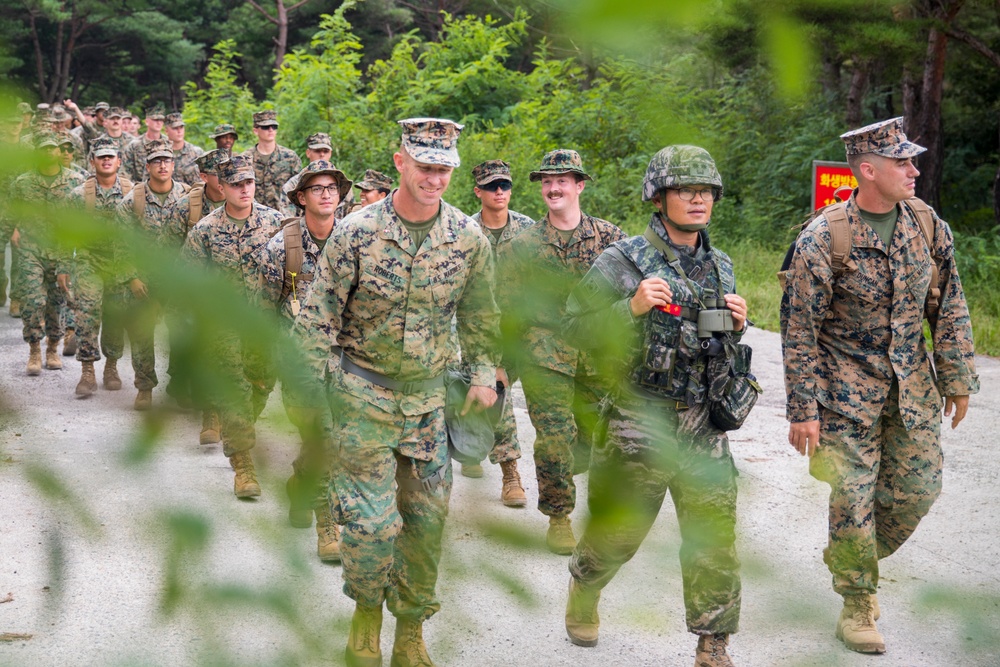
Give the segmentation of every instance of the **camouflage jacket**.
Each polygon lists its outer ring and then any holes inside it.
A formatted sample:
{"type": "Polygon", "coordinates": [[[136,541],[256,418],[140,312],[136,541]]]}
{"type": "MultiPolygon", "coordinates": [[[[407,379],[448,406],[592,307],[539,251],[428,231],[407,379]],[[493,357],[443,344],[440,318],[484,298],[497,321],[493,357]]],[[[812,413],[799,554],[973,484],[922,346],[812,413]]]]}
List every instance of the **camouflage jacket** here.
{"type": "MultiPolygon", "coordinates": [[[[100,220],[107,223],[105,235],[89,244],[75,247],[76,262],[84,261],[94,266],[99,266],[104,269],[114,282],[122,282],[118,279],[127,249],[123,243],[115,225],[115,217],[118,206],[125,196],[119,176],[110,190],[104,191],[99,187],[95,188],[94,210],[98,215],[100,220]]],[[[80,209],[86,209],[85,194],[86,181],[71,192],[70,201],[80,209]]]]}
{"type": "Polygon", "coordinates": [[[302,169],[301,158],[293,151],[277,144],[275,150],[267,156],[260,154],[256,146],[243,154],[252,157],[256,180],[255,200],[259,203],[280,211],[287,201],[282,191],[282,186],[302,169]]]}
{"type": "Polygon", "coordinates": [[[116,209],[116,219],[124,228],[141,232],[130,240],[130,243],[143,243],[143,248],[132,247],[128,263],[124,268],[123,282],[141,276],[144,282],[149,282],[145,267],[147,263],[142,256],[154,250],[169,252],[178,250],[184,241],[186,229],[179,226],[173,215],[173,210],[179,200],[186,193],[186,186],[176,181],[172,181],[172,189],[163,202],[151,191],[148,183],[137,183],[135,188],[121,200],[116,209]],[[140,186],[145,200],[145,207],[141,220],[135,214],[135,197],[140,186]],[[140,266],[144,267],[142,271],[138,270],[140,266]]]}
{"type": "MultiPolygon", "coordinates": [[[[83,183],[83,178],[77,171],[61,168],[59,172],[51,181],[34,170],[20,175],[14,182],[10,196],[13,201],[28,205],[33,213],[19,217],[16,226],[20,235],[20,248],[36,252],[55,252],[54,221],[60,207],[65,207],[73,190],[83,183]]],[[[56,256],[61,262],[68,262],[69,257],[67,253],[59,252],[56,256]]]]}
{"type": "Polygon", "coordinates": [[[899,413],[908,429],[941,414],[942,396],[967,395],[978,391],[971,323],[954,256],[953,236],[948,224],[935,215],[934,253],[941,261],[939,279],[941,292],[939,317],[933,335],[935,377],[927,352],[923,331],[923,309],[930,285],[932,256],[915,219],[902,207],[889,249],[885,247],[874,231],[862,220],[853,194],[845,207],[852,233],[852,250],[842,274],[835,276],[831,270],[829,228],[823,216],[815,219],[799,237],[788,277],[788,328],[783,344],[788,419],[793,423],[819,419],[819,405],[869,426],[879,417],[894,382],[898,384],[899,413]]]}
{"type": "MultiPolygon", "coordinates": [[[[173,220],[172,223],[176,228],[183,228],[186,236],[188,231],[194,226],[190,219],[191,194],[197,186],[196,185],[179,199],[173,208],[172,213],[173,220]]],[[[212,202],[202,188],[201,202],[201,209],[195,222],[199,221],[213,211],[224,206],[225,200],[218,202],[212,202]]]]}
{"type": "MultiPolygon", "coordinates": [[[[610,222],[584,214],[568,245],[563,246],[559,233],[548,221],[548,215],[515,237],[511,243],[509,258],[501,258],[500,284],[508,286],[501,303],[505,333],[518,332],[528,363],[573,377],[582,362],[588,375],[594,372],[587,359],[560,336],[568,296],[599,255],[611,244],[625,238],[624,232],[610,222]]],[[[508,345],[504,351],[511,351],[508,345]]]]}
{"type": "Polygon", "coordinates": [[[129,142],[122,153],[122,170],[124,170],[125,175],[136,183],[140,183],[146,180],[148,175],[146,159],[147,153],[147,144],[149,143],[144,133],[143,135],[129,142]]]}
{"type": "Polygon", "coordinates": [[[175,180],[183,182],[190,186],[194,186],[202,183],[199,168],[195,161],[199,157],[205,153],[203,149],[190,143],[185,141],[180,151],[174,150],[174,158],[175,162],[174,175],[175,180]]]}
{"type": "Polygon", "coordinates": [[[286,277],[286,258],[284,229],[277,231],[267,244],[262,255],[262,271],[263,281],[261,298],[264,303],[275,307],[289,323],[295,319],[292,310],[291,302],[296,299],[301,303],[305,302],[316,273],[321,250],[309,233],[304,217],[300,217],[294,222],[283,221],[287,224],[298,224],[301,231],[303,258],[302,265],[294,278],[294,291],[288,293],[285,298],[281,299],[282,288],[286,277]]]}
{"type": "MultiPolygon", "coordinates": [[[[449,343],[453,318],[457,320],[457,331],[465,364],[471,369],[473,385],[495,387],[496,348],[499,314],[492,292],[494,268],[489,243],[469,216],[441,201],[440,216],[423,245],[417,250],[392,205],[394,194],[352,215],[336,226],[321,256],[314,284],[293,328],[313,373],[312,382],[324,380],[339,365],[331,350],[338,345],[358,366],[403,381],[416,381],[439,377],[454,360],[454,349],[449,343]]],[[[393,392],[350,373],[335,373],[335,386],[385,411],[414,416],[444,406],[444,387],[407,394],[393,392]]]]}
{"type": "MultiPolygon", "coordinates": [[[[85,129],[82,134],[85,144],[85,149],[84,162],[88,162],[90,146],[98,137],[106,137],[115,143],[121,157],[124,165],[125,149],[133,139],[123,132],[117,137],[112,137],[105,132],[104,128],[89,123],[81,127],[85,129]]],[[[143,165],[143,173],[146,174],[145,165],[143,165]]],[[[123,172],[127,178],[131,178],[128,174],[123,172]]]]}
{"type": "Polygon", "coordinates": [[[482,211],[480,210],[473,215],[471,218],[481,225],[484,234],[490,242],[493,249],[495,259],[499,261],[499,257],[509,252],[511,242],[515,236],[525,229],[534,225],[536,222],[527,216],[511,210],[508,211],[508,221],[501,234],[498,240],[485,226],[482,226],[482,211]]]}
{"type": "Polygon", "coordinates": [[[183,249],[184,257],[197,263],[212,265],[241,290],[249,301],[255,302],[259,299],[261,282],[261,265],[265,247],[268,242],[281,227],[282,215],[276,210],[254,203],[249,219],[241,226],[230,221],[225,206],[221,206],[207,215],[190,230],[183,249]]]}
{"type": "MultiPolygon", "coordinates": [[[[563,331],[567,340],[583,349],[592,350],[600,361],[601,371],[615,384],[625,381],[632,392],[643,396],[689,400],[691,404],[703,402],[707,379],[695,321],[653,309],[639,317],[633,317],[630,302],[642,280],[656,276],[667,282],[673,294],[672,303],[697,310],[706,299],[736,292],[732,260],[725,253],[709,244],[707,233],[702,233],[698,249],[688,249],[672,243],[658,215],[653,215],[649,226],[659,238],[672,248],[690,284],[660,250],[641,235],[616,242],[601,254],[568,299],[563,331]],[[667,377],[655,377],[653,373],[665,373],[665,359],[678,360],[667,377]]],[[[737,342],[743,332],[729,335],[730,342],[737,342]]]]}

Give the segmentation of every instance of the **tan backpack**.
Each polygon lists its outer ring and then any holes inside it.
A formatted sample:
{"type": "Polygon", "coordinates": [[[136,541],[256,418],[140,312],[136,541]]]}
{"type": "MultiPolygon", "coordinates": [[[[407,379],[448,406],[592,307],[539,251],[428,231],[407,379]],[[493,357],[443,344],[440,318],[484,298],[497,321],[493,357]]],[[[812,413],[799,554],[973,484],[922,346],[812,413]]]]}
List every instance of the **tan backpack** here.
{"type": "MultiPolygon", "coordinates": [[[[133,189],[134,193],[133,197],[133,210],[137,218],[143,219],[146,205],[145,188],[147,182],[143,182],[136,185],[133,189]]],[[[187,193],[190,188],[187,184],[174,181],[182,186],[182,192],[187,193]]]]}
{"type": "MultiPolygon", "coordinates": [[[[84,200],[86,209],[92,211],[96,210],[96,203],[97,185],[95,176],[91,176],[84,182],[84,200]]],[[[123,196],[128,195],[134,187],[132,181],[123,176],[118,176],[123,196]]]]}

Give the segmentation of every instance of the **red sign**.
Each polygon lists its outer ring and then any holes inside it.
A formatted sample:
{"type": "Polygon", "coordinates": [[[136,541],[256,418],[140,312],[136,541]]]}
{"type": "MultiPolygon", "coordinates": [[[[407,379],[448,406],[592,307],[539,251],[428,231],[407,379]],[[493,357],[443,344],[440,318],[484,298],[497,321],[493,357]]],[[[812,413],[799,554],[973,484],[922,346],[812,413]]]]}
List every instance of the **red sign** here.
{"type": "Polygon", "coordinates": [[[812,208],[815,210],[837,202],[839,200],[844,201],[849,197],[850,191],[857,187],[857,181],[846,162],[835,162],[813,161],[813,168],[812,208]]]}

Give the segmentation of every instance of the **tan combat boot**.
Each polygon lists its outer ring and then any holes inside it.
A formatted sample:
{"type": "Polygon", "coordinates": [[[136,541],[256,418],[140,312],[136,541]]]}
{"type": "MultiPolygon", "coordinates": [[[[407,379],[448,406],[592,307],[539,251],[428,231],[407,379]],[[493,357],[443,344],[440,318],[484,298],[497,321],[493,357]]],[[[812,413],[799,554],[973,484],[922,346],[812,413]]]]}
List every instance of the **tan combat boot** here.
{"type": "Polygon", "coordinates": [[[58,347],[59,339],[55,338],[48,338],[45,354],[45,367],[50,370],[62,370],[62,362],[58,353],[58,347]]]}
{"type": "Polygon", "coordinates": [[[84,361],[82,364],[82,371],[81,378],[75,390],[76,395],[83,397],[92,395],[97,389],[97,384],[93,361],[84,361]]]}
{"type": "Polygon", "coordinates": [[[352,618],[349,638],[345,653],[345,662],[348,667],[382,667],[382,654],[380,648],[380,637],[383,613],[381,605],[377,607],[368,607],[358,603],[352,618]]]}
{"type": "Polygon", "coordinates": [[[481,464],[460,464],[460,472],[462,476],[475,479],[482,478],[485,473],[481,464]]]}
{"type": "Polygon", "coordinates": [[[78,347],[78,339],[75,332],[75,329],[67,328],[64,335],[63,344],[62,356],[73,356],[76,354],[78,347]]]}
{"type": "Polygon", "coordinates": [[[570,640],[575,645],[587,647],[596,646],[598,642],[599,620],[597,608],[600,597],[600,590],[584,587],[575,578],[571,576],[565,618],[566,630],[570,640]]]}
{"type": "Polygon", "coordinates": [[[517,460],[513,460],[500,463],[503,474],[501,498],[503,505],[510,507],[524,507],[527,501],[526,497],[517,468],[517,460]]]}
{"type": "Polygon", "coordinates": [[[27,366],[27,375],[32,376],[40,375],[42,368],[42,362],[41,351],[39,342],[29,343],[30,349],[29,354],[29,358],[27,366]]]}
{"type": "Polygon", "coordinates": [[[340,527],[334,522],[328,505],[315,509],[317,541],[317,553],[320,560],[329,563],[336,563],[341,561],[341,556],[339,540],[340,527]]]}
{"type": "Polygon", "coordinates": [[[422,621],[415,621],[398,618],[396,625],[392,657],[390,663],[390,667],[435,667],[428,654],[422,635],[422,621]]]}
{"type": "Polygon", "coordinates": [[[211,411],[204,411],[202,429],[200,435],[200,444],[211,444],[220,442],[221,438],[221,427],[218,413],[211,411]]]}
{"type": "Polygon", "coordinates": [[[21,318],[21,302],[15,299],[11,299],[9,305],[9,313],[10,317],[15,318],[21,318]]]}
{"type": "Polygon", "coordinates": [[[289,522],[292,527],[305,529],[312,526],[313,514],[313,510],[311,506],[311,497],[303,492],[301,481],[294,473],[286,482],[286,492],[290,502],[288,517],[289,522]]]}
{"type": "Polygon", "coordinates": [[[146,411],[152,408],[152,390],[148,389],[139,389],[134,402],[134,409],[138,411],[146,411]]]}
{"type": "Polygon", "coordinates": [[[837,623],[836,636],[851,650],[864,653],[884,653],[886,649],[883,637],[878,631],[874,619],[874,606],[871,595],[866,594],[844,596],[844,605],[837,623]]]}
{"type": "Polygon", "coordinates": [[[695,667],[734,667],[734,663],[731,660],[727,652],[728,634],[721,633],[710,635],[703,635],[699,637],[696,653],[695,667]]]}
{"type": "Polygon", "coordinates": [[[235,472],[234,491],[237,498],[252,498],[261,496],[261,489],[257,481],[253,461],[249,451],[243,451],[228,457],[232,467],[235,472]]]}
{"type": "Polygon", "coordinates": [[[103,384],[105,389],[111,391],[120,390],[123,386],[117,370],[117,358],[107,358],[103,373],[103,384]]]}
{"type": "Polygon", "coordinates": [[[553,553],[560,555],[567,555],[571,554],[576,546],[576,540],[573,533],[570,519],[566,516],[550,516],[550,520],[546,538],[546,542],[549,550],[553,553]]]}

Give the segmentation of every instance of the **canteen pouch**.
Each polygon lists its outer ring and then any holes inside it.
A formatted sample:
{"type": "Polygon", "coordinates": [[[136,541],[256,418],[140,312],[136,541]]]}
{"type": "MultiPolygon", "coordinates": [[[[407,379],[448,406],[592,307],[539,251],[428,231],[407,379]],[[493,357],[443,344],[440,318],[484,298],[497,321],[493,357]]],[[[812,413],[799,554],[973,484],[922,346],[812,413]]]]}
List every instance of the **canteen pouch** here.
{"type": "Polygon", "coordinates": [[[714,425],[723,431],[737,430],[741,427],[763,391],[756,378],[750,371],[751,367],[752,349],[744,344],[726,345],[726,352],[711,359],[709,363],[709,417],[714,425]]]}

